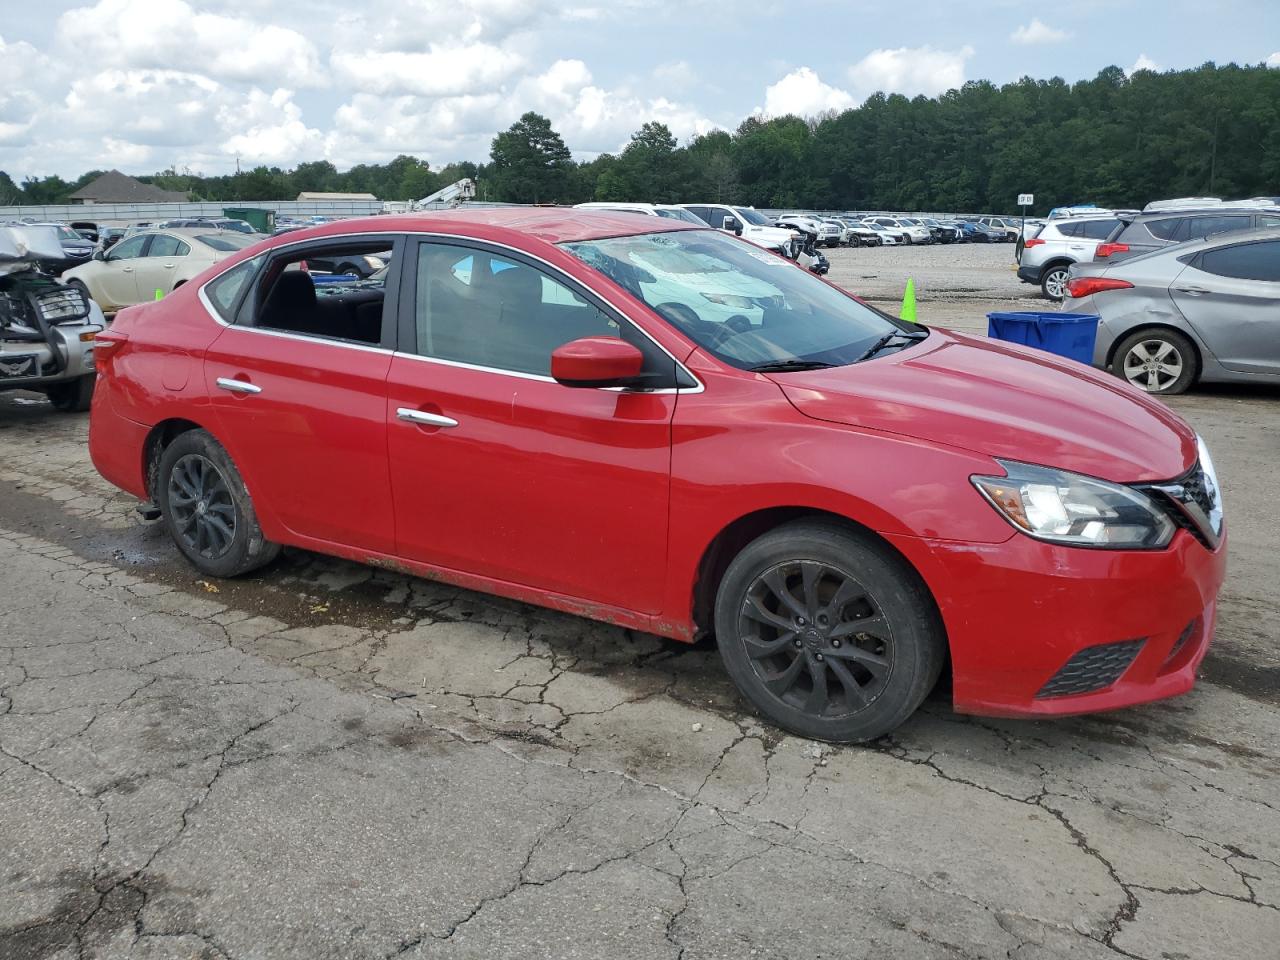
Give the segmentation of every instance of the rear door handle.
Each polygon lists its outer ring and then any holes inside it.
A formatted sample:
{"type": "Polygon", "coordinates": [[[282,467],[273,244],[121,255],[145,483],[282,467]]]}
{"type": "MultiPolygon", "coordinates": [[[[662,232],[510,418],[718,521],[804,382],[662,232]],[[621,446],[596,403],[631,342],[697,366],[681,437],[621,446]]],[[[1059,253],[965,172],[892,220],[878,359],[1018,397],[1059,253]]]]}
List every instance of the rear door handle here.
{"type": "Polygon", "coordinates": [[[1211,293],[1208,289],[1196,286],[1188,286],[1186,287],[1177,287],[1176,289],[1180,292],[1195,296],[1199,296],[1211,293]]]}
{"type": "Polygon", "coordinates": [[[220,388],[234,393],[249,394],[258,394],[262,392],[262,388],[254,384],[239,380],[228,378],[216,378],[216,385],[220,388]]]}
{"type": "Polygon", "coordinates": [[[398,419],[415,424],[438,427],[451,428],[458,426],[458,421],[449,417],[410,408],[398,408],[396,414],[398,419]]]}

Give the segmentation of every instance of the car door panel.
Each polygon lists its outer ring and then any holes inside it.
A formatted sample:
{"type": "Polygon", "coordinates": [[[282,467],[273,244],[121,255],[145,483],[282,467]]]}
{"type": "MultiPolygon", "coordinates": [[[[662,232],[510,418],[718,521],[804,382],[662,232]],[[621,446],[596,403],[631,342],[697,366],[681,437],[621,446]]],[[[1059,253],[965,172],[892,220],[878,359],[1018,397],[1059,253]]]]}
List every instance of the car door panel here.
{"type": "Polygon", "coordinates": [[[190,253],[190,245],[185,241],[180,241],[168,235],[161,234],[153,237],[145,255],[136,262],[134,276],[140,300],[151,300],[157,290],[162,296],[172,292],[179,268],[190,253]]]}
{"type": "MultiPolygon", "coordinates": [[[[387,452],[386,384],[391,362],[398,264],[393,263],[385,290],[383,346],[355,343],[330,337],[255,327],[248,298],[235,323],[225,327],[204,355],[204,378],[221,437],[241,468],[252,493],[292,535],[386,555],[394,555],[395,531],[387,452]]],[[[261,271],[261,277],[297,276],[269,265],[261,271]]],[[[305,248],[291,248],[276,261],[305,256],[305,248]]],[[[258,303],[266,301],[265,290],[255,288],[258,303]]]]}
{"type": "Polygon", "coordinates": [[[1196,333],[1225,368],[1242,373],[1280,374],[1280,283],[1220,276],[1187,265],[1170,286],[1170,297],[1196,333]]]}
{"type": "MultiPolygon", "coordinates": [[[[399,353],[391,363],[386,414],[399,555],[407,559],[552,592],[587,602],[647,613],[659,611],[665,575],[671,424],[678,395],[564,387],[544,375],[399,353]],[[415,412],[456,421],[456,426],[443,426],[414,419],[415,412]]],[[[402,295],[403,311],[414,312],[416,296],[402,295]]]]}
{"type": "Polygon", "coordinates": [[[145,251],[149,243],[149,237],[139,237],[136,244],[130,240],[122,241],[100,264],[100,272],[97,285],[110,307],[124,307],[140,302],[139,290],[136,280],[137,267],[145,258],[145,251]],[[135,252],[136,256],[123,256],[135,252]]]}

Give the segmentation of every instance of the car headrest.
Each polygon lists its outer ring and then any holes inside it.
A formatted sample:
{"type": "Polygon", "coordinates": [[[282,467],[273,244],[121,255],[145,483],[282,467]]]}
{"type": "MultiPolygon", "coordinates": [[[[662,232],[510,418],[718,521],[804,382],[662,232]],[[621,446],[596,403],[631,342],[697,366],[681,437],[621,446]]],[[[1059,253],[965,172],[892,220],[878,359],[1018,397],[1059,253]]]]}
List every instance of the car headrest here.
{"type": "Polygon", "coordinates": [[[309,273],[299,270],[284,272],[278,277],[269,294],[263,308],[264,314],[276,311],[310,310],[316,307],[317,301],[314,283],[309,273]]]}
{"type": "Polygon", "coordinates": [[[541,275],[533,269],[521,265],[502,270],[494,275],[490,287],[500,297],[504,304],[514,305],[519,304],[530,306],[542,302],[542,286],[541,275]]]}

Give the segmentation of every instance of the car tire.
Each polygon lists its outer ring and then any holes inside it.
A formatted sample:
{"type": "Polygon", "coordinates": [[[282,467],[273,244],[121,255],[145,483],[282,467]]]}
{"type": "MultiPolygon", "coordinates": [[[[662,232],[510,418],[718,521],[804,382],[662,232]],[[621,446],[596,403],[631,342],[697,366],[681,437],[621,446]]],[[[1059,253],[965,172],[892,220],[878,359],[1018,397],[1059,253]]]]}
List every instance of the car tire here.
{"type": "Polygon", "coordinates": [[[1065,297],[1065,290],[1070,265],[1059,263],[1050,265],[1042,272],[1040,283],[1044,297],[1055,302],[1061,302],[1065,297]]]}
{"type": "Polygon", "coordinates": [[[280,547],[263,536],[249,493],[237,468],[224,448],[206,431],[196,429],[181,434],[164,449],[157,473],[155,500],[170,534],[178,548],[201,573],[218,578],[235,577],[265,565],[278,555],[280,547]]]}
{"type": "Polygon", "coordinates": [[[934,602],[914,570],[896,553],[876,539],[832,523],[799,521],[770,531],[746,546],[731,562],[716,593],[715,624],[719,650],[731,679],[758,711],[781,728],[806,737],[835,742],[855,742],[879,738],[904,723],[934,687],[945,660],[945,634],[934,602]]]}
{"type": "Polygon", "coordinates": [[[46,390],[46,395],[55,409],[64,412],[87,412],[90,408],[96,381],[96,374],[89,374],[49,386],[46,390]]]}
{"type": "Polygon", "coordinates": [[[1184,393],[1195,383],[1199,374],[1199,355],[1190,339],[1178,331],[1167,328],[1151,328],[1133,333],[1121,340],[1114,353],[1111,364],[1111,373],[1132,385],[1154,395],[1175,395],[1184,393]]]}
{"type": "Polygon", "coordinates": [[[366,275],[358,266],[352,263],[342,263],[335,272],[339,275],[351,274],[363,279],[366,275]]]}

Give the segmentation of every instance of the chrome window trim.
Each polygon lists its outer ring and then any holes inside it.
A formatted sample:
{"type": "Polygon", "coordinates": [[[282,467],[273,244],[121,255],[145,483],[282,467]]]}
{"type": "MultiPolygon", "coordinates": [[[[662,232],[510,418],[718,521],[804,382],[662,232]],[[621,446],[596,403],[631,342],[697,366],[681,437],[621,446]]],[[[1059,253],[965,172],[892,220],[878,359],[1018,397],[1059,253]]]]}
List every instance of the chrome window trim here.
{"type": "MultiPolygon", "coordinates": [[[[457,234],[399,229],[327,235],[323,237],[303,238],[278,245],[254,255],[271,256],[288,248],[316,242],[382,236],[396,236],[469,241],[507,250],[535,261],[578,286],[586,286],[561,268],[537,255],[505,243],[457,234]]],[[[520,379],[557,382],[551,377],[434,358],[334,339],[247,326],[239,329],[311,343],[321,342],[359,350],[390,354],[394,356],[508,376],[520,379]]],[[[697,394],[705,391],[705,384],[662,344],[614,302],[595,289],[587,289],[648,339],[694,381],[695,386],[642,391],[618,387],[600,389],[618,392],[635,392],[653,395],[672,394],[697,394]]],[[[224,327],[239,326],[224,320],[209,300],[204,288],[250,257],[230,265],[200,286],[197,292],[203,306],[216,323],[224,327]]]]}

